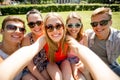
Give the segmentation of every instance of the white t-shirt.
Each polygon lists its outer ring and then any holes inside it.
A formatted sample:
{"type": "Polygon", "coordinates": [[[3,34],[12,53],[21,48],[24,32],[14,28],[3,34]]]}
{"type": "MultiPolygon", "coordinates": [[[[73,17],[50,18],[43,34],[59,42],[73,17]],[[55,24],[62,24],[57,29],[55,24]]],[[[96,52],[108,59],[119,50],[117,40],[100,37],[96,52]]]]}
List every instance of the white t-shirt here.
{"type": "MultiPolygon", "coordinates": [[[[0,56],[4,59],[6,59],[9,55],[4,52],[1,50],[0,51],[0,56]]],[[[16,80],[20,80],[20,79],[22,76],[22,72],[21,72],[13,79],[16,80]]]]}
{"type": "Polygon", "coordinates": [[[1,50],[0,51],[0,56],[4,59],[5,59],[10,55],[8,55],[1,50]]]}

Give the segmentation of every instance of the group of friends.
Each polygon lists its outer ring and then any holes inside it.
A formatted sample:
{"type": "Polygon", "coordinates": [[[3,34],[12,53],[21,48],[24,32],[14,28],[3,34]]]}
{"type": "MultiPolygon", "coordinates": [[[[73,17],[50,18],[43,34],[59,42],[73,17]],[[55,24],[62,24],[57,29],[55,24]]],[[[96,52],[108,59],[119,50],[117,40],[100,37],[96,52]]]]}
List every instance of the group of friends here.
{"type": "Polygon", "coordinates": [[[120,72],[120,63],[118,59],[120,55],[120,31],[111,27],[112,25],[112,12],[110,8],[105,7],[101,7],[94,10],[91,16],[91,23],[92,29],[87,29],[89,30],[84,31],[84,25],[80,16],[78,13],[74,12],[69,13],[66,20],[65,24],[62,16],[55,12],[50,12],[46,15],[44,19],[43,19],[42,15],[38,10],[34,9],[31,10],[27,12],[26,17],[28,23],[28,27],[29,27],[31,31],[29,33],[25,34],[26,30],[25,29],[25,25],[24,21],[20,18],[16,16],[8,16],[3,20],[2,24],[1,33],[3,37],[2,36],[2,41],[0,44],[0,80],[55,80],[119,80],[120,72]]]}

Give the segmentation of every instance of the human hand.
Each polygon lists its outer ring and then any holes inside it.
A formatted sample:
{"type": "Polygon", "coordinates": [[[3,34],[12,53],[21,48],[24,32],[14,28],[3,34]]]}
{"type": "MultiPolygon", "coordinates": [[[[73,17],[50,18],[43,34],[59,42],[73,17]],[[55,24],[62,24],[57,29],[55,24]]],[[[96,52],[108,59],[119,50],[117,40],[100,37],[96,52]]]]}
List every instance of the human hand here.
{"type": "Polygon", "coordinates": [[[45,35],[43,35],[39,37],[34,44],[31,44],[35,46],[31,48],[35,48],[39,51],[43,48],[46,43],[46,40],[45,35]]]}
{"type": "MultiPolygon", "coordinates": [[[[74,53],[78,53],[78,48],[80,44],[73,38],[72,37],[67,35],[67,36],[66,40],[70,48],[71,49],[75,52],[74,53]]],[[[75,54],[75,55],[76,55],[77,54],[75,54]]]]}

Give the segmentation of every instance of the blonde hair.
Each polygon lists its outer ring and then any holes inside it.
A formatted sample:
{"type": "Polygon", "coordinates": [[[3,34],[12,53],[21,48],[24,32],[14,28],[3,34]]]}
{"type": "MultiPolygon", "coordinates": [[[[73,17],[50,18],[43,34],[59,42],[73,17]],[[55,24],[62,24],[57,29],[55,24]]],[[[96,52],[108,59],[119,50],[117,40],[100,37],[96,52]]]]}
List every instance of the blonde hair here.
{"type": "Polygon", "coordinates": [[[54,55],[56,51],[57,51],[59,47],[57,43],[56,43],[50,39],[47,33],[47,29],[45,28],[47,20],[51,17],[53,17],[53,16],[60,20],[63,26],[63,31],[64,29],[63,33],[64,31],[63,36],[60,42],[62,50],[62,53],[64,51],[65,39],[66,29],[64,25],[64,22],[61,16],[58,14],[54,12],[51,12],[47,14],[44,20],[44,29],[46,37],[46,38],[48,45],[49,51],[48,49],[49,57],[50,62],[54,62],[54,55]]]}
{"type": "Polygon", "coordinates": [[[95,16],[100,14],[104,14],[108,15],[109,19],[112,19],[112,12],[110,8],[105,7],[102,7],[95,9],[92,14],[91,17],[91,18],[95,16]]]}
{"type": "MultiPolygon", "coordinates": [[[[67,17],[66,22],[67,25],[68,23],[68,21],[73,18],[74,18],[78,19],[82,24],[82,22],[81,18],[79,14],[75,12],[71,12],[67,17]]],[[[77,33],[77,37],[76,40],[79,41],[83,38],[83,23],[78,34],[77,33]]],[[[69,35],[71,34],[68,32],[68,29],[66,33],[69,35]]]]}

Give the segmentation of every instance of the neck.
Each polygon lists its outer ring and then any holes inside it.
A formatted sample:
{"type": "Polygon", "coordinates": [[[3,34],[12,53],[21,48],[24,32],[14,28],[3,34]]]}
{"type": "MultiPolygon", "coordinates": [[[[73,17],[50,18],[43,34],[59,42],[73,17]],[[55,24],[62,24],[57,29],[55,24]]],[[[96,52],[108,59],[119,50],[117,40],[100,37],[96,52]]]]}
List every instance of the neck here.
{"type": "Polygon", "coordinates": [[[13,53],[19,48],[19,44],[6,42],[3,41],[1,45],[1,50],[7,54],[10,55],[13,53]]]}
{"type": "Polygon", "coordinates": [[[107,40],[110,34],[110,30],[109,29],[108,33],[106,33],[103,37],[103,35],[98,37],[98,39],[103,40],[107,40]]]}
{"type": "Polygon", "coordinates": [[[35,42],[41,35],[36,35],[32,33],[32,37],[35,42]]]}

